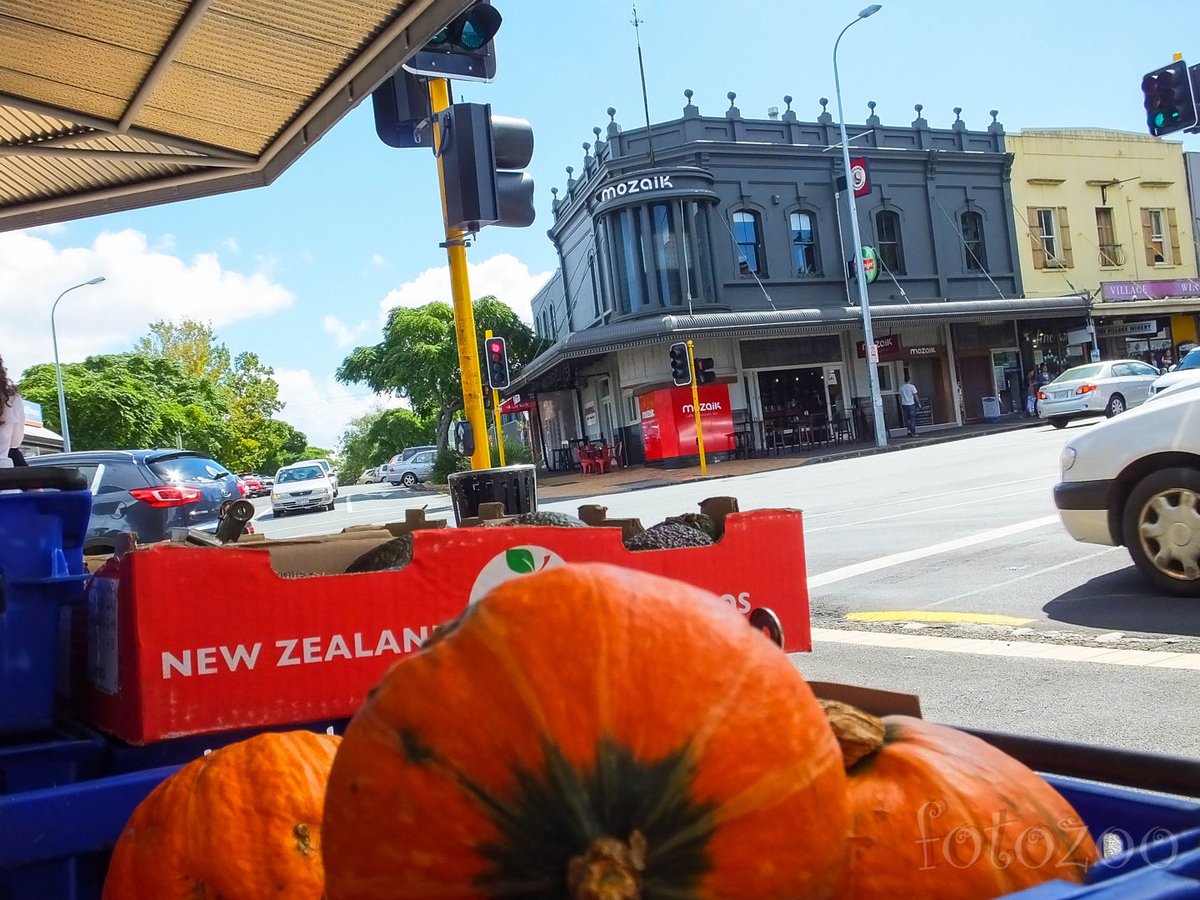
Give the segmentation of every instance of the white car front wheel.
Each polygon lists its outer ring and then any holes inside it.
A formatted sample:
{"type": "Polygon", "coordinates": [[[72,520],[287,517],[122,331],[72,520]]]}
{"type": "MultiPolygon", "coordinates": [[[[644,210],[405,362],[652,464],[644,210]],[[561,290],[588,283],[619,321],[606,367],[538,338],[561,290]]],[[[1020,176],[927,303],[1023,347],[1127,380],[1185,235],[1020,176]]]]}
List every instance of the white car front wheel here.
{"type": "Polygon", "coordinates": [[[1127,500],[1123,515],[1123,533],[1126,545],[1135,565],[1159,591],[1180,596],[1200,597],[1200,471],[1188,468],[1171,468],[1153,472],[1137,483],[1127,500]]]}

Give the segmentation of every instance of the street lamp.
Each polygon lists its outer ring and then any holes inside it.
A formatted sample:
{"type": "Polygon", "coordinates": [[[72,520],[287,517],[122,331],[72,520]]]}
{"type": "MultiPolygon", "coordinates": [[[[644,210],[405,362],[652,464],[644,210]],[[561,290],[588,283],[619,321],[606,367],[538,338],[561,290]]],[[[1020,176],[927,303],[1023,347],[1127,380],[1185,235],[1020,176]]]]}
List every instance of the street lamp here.
{"type": "Polygon", "coordinates": [[[873,15],[881,9],[881,4],[871,4],[859,12],[857,17],[842,30],[835,42],[833,57],[835,81],[835,95],[837,101],[841,143],[850,218],[852,227],[853,251],[864,331],[864,351],[866,355],[877,447],[885,447],[887,440],[876,360],[871,315],[861,245],[861,241],[854,189],[852,184],[850,158],[842,102],[837,62],[837,50],[841,39],[848,29],[858,22],[873,15]]]}
{"type": "Polygon", "coordinates": [[[79,288],[98,284],[106,280],[103,276],[98,276],[87,281],[68,288],[59,295],[52,306],[51,316],[52,338],[55,362],[58,402],[64,448],[64,452],[70,452],[71,448],[61,368],[59,361],[54,315],[59,301],[69,292],[79,288]]]}

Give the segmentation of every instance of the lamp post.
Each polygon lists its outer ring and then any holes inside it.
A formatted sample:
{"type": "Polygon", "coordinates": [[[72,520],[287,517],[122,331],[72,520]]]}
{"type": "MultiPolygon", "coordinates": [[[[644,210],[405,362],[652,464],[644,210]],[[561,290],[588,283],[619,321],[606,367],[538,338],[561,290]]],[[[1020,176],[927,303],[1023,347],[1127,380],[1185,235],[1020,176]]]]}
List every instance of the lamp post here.
{"type": "Polygon", "coordinates": [[[853,252],[864,331],[864,351],[866,355],[877,447],[884,447],[887,443],[886,427],[882,415],[883,411],[876,360],[871,315],[861,247],[861,241],[854,189],[852,182],[849,150],[843,110],[837,62],[837,51],[842,37],[851,26],[881,10],[881,4],[871,4],[859,12],[857,17],[842,30],[835,42],[833,57],[835,81],[835,94],[837,102],[842,152],[850,217],[852,229],[853,252]]]}
{"type": "Polygon", "coordinates": [[[87,281],[68,288],[58,295],[52,306],[51,316],[52,338],[55,362],[58,402],[64,448],[64,452],[71,452],[71,447],[61,368],[58,351],[54,316],[59,301],[68,293],[76,289],[101,283],[106,279],[102,276],[98,276],[87,281]]]}

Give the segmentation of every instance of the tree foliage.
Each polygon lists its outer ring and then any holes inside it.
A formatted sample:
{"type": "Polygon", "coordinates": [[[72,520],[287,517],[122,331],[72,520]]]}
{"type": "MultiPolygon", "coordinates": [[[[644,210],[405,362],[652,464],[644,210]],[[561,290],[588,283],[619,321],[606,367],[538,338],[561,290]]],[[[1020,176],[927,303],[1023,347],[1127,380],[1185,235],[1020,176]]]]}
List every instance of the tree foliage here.
{"type": "MultiPolygon", "coordinates": [[[[433,422],[438,449],[446,449],[451,422],[463,409],[462,384],[453,311],[449,304],[437,301],[416,308],[396,307],[390,312],[380,344],[355,348],[338,369],[336,378],[345,383],[364,383],[377,392],[390,393],[407,399],[419,417],[427,417],[433,422]]],[[[478,354],[482,359],[484,332],[488,329],[506,338],[513,378],[542,347],[541,342],[508,306],[493,296],[486,296],[473,303],[478,354]]]]}
{"type": "Polygon", "coordinates": [[[346,479],[356,479],[365,469],[381,464],[407,446],[432,443],[435,436],[434,422],[407,409],[399,408],[373,411],[353,420],[341,438],[341,471],[346,479]]]}

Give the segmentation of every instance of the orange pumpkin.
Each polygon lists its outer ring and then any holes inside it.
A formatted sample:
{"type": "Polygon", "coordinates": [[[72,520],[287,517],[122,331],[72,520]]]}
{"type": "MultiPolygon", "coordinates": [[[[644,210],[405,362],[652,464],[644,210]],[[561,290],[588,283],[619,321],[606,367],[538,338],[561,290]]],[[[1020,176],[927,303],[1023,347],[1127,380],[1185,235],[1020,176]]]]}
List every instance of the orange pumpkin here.
{"type": "Polygon", "coordinates": [[[324,895],[324,878],[321,851],[322,812],[327,778],[340,737],[297,730],[289,733],[266,733],[222,748],[191,762],[162,783],[136,808],[115,846],[103,891],[103,900],[201,900],[209,898],[316,900],[324,895]]]}
{"type": "Polygon", "coordinates": [[[1099,856],[1086,826],[1063,797],[1037,774],[1018,761],[980,739],[952,728],[903,715],[879,719],[844,703],[822,700],[846,758],[852,818],[848,864],[839,896],[855,900],[919,896],[923,900],[967,900],[998,897],[1056,879],[1081,883],[1087,869],[1099,856]]]}
{"type": "Polygon", "coordinates": [[[842,758],[821,709],[785,654],[714,596],[677,581],[599,564],[564,567],[508,581],[489,594],[421,651],[395,665],[350,723],[331,774],[324,819],[328,900],[423,897],[628,898],[645,897],[830,897],[842,865],[847,816],[842,758]]]}

